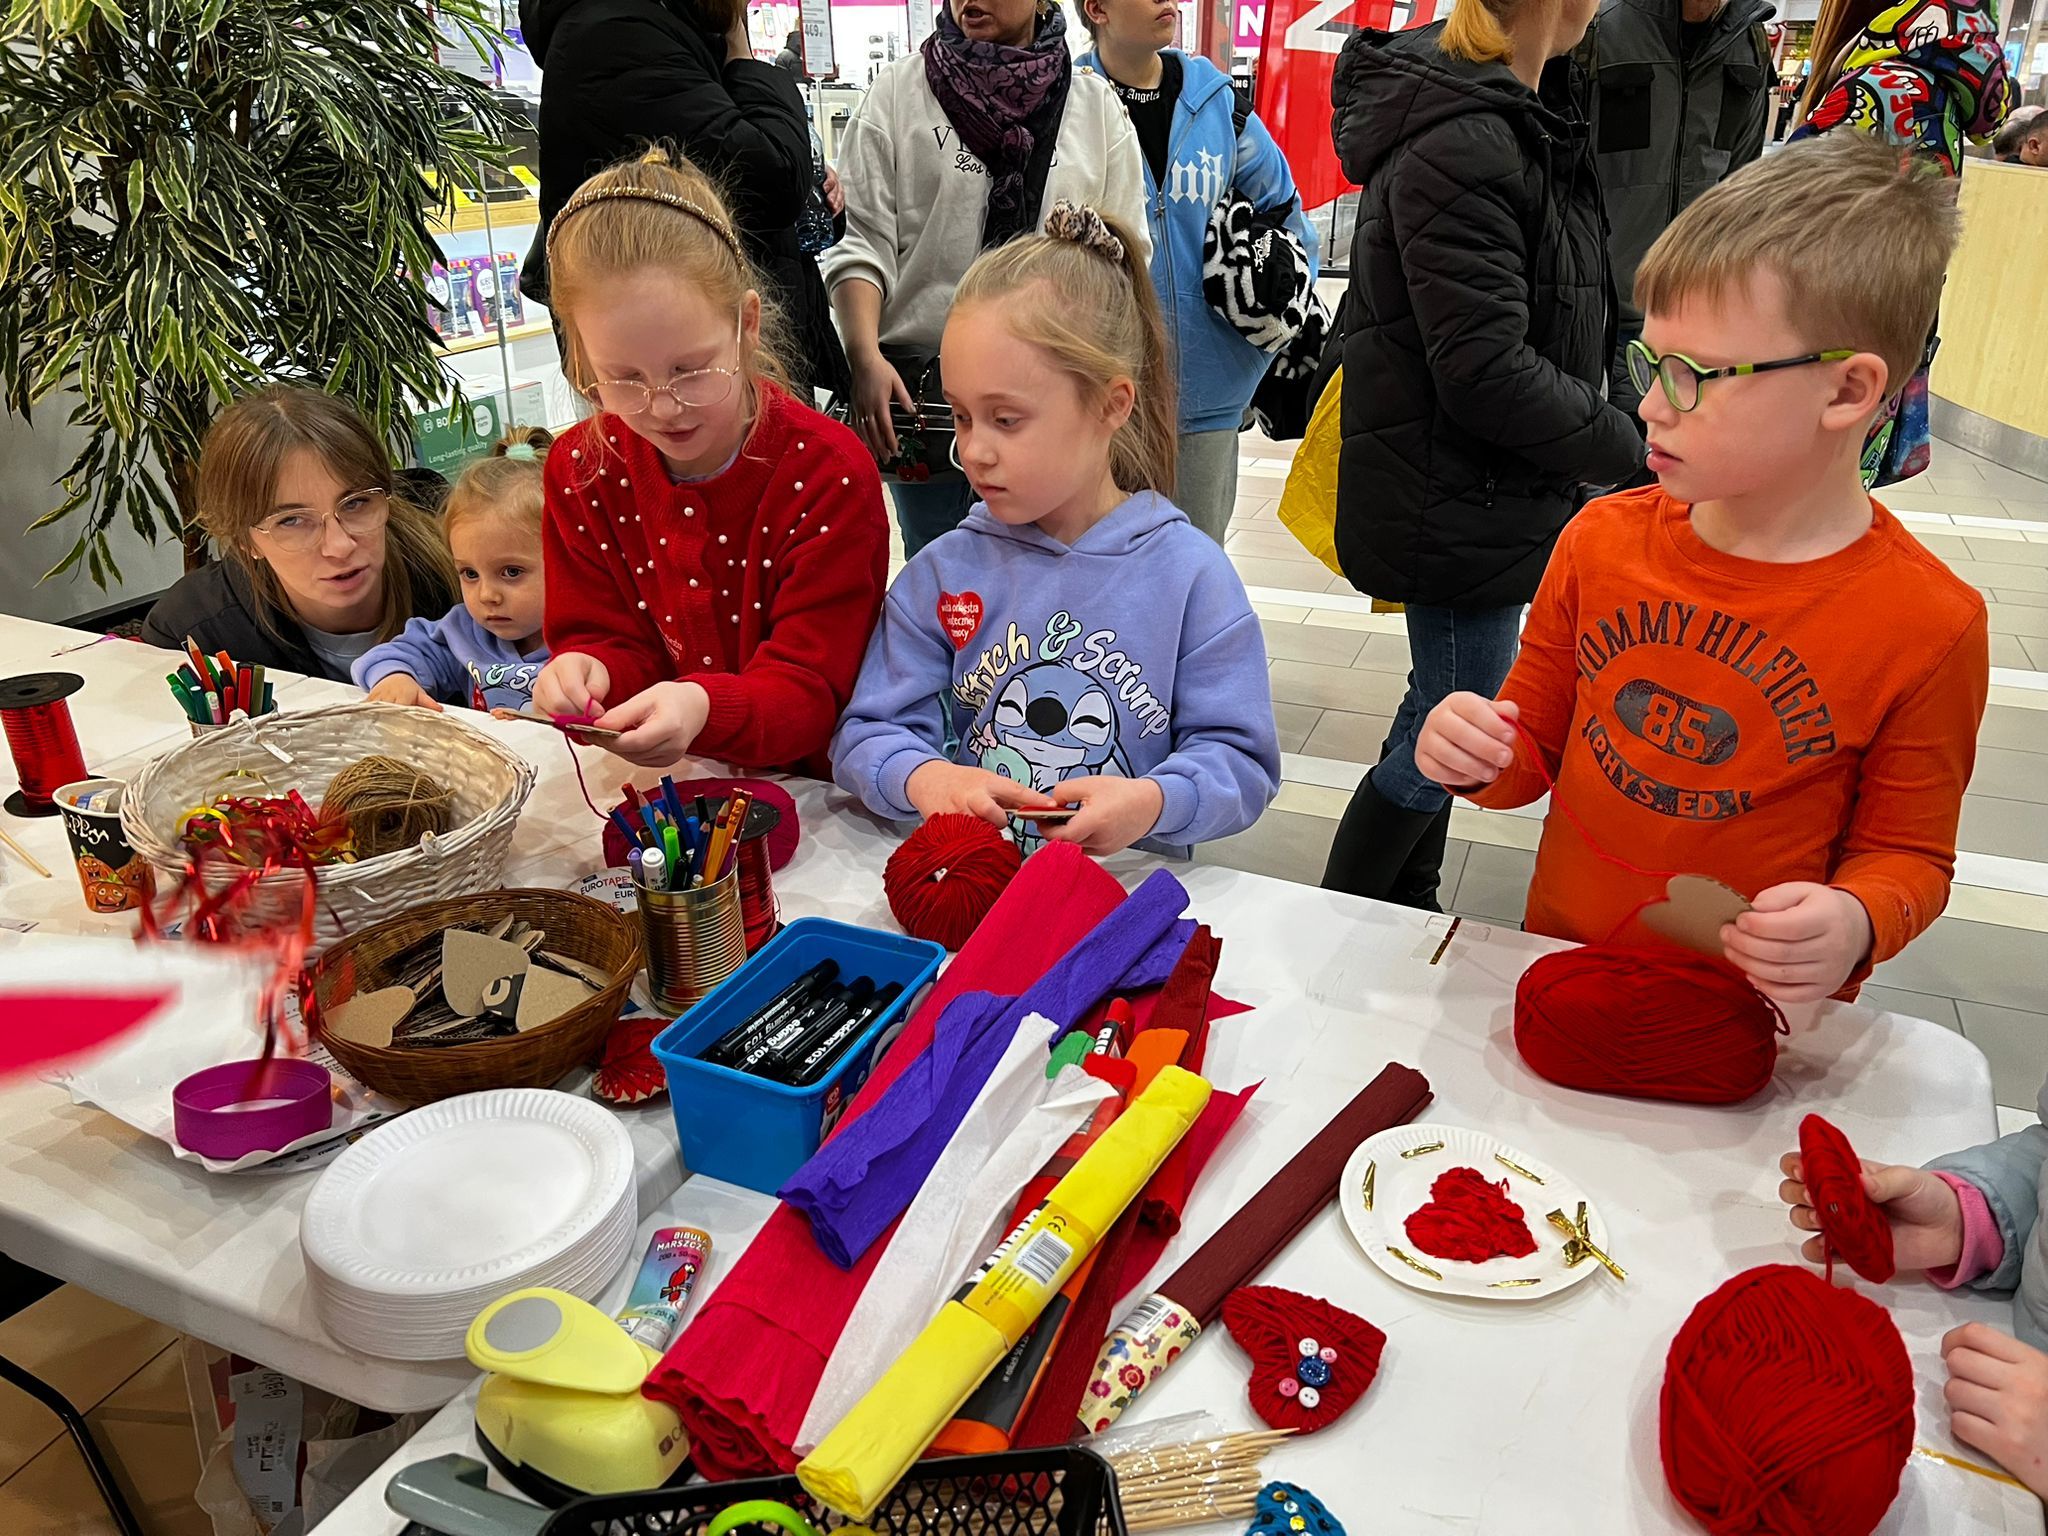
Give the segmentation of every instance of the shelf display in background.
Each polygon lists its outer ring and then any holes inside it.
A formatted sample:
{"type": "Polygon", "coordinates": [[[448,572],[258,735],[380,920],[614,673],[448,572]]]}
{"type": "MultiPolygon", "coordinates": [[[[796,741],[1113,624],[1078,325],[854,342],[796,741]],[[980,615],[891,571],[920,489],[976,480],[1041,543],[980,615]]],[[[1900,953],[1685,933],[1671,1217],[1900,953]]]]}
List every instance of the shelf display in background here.
{"type": "Polygon", "coordinates": [[[443,405],[414,413],[413,424],[418,464],[452,480],[467,461],[484,453],[514,424],[535,424],[546,420],[545,390],[538,381],[515,381],[509,400],[503,390],[470,394],[466,420],[443,405]]]}
{"type": "Polygon", "coordinates": [[[455,257],[436,262],[422,283],[427,320],[444,340],[458,341],[495,335],[501,306],[507,329],[526,325],[525,303],[519,287],[519,257],[511,251],[470,257],[455,257]]]}

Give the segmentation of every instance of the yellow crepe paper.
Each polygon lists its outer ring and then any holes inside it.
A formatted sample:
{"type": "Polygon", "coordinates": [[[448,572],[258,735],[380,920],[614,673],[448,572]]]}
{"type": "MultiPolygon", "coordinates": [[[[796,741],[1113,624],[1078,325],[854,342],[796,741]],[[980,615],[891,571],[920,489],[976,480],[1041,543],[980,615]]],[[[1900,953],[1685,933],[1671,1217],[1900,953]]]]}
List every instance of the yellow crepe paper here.
{"type": "Polygon", "coordinates": [[[866,1520],[1111,1227],[1192,1125],[1211,1095],[1207,1081],[1176,1066],[1166,1066],[1057,1184],[1038,1213],[1019,1227],[974,1281],[936,1317],[796,1470],[804,1487],[828,1506],[856,1520],[866,1520]]]}

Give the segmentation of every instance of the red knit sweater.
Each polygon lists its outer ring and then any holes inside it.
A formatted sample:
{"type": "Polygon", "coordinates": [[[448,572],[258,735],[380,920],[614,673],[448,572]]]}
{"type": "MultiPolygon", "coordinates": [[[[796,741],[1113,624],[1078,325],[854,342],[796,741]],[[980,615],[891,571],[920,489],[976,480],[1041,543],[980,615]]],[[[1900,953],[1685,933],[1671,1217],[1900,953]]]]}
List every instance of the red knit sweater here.
{"type": "Polygon", "coordinates": [[[879,476],[873,460],[850,430],[766,384],[758,424],[736,461],[722,473],[700,483],[674,484],[655,448],[610,414],[585,420],[556,440],[546,465],[546,639],[552,653],[581,652],[601,660],[611,677],[605,704],[617,705],[660,680],[694,681],[706,690],[710,714],[691,751],[750,768],[797,767],[824,777],[827,744],[854,684],[885,590],[888,538],[879,476]]]}

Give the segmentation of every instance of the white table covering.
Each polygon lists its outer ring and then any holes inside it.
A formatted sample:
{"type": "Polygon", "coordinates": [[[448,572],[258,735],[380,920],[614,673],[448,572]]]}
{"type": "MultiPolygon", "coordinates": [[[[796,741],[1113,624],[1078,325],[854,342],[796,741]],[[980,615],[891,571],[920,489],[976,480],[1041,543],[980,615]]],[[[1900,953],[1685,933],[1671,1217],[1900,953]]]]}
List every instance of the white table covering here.
{"type": "MultiPolygon", "coordinates": [[[[1392,1283],[1367,1263],[1331,1208],[1259,1278],[1325,1297],[1370,1318],[1390,1336],[1379,1380],[1338,1425],[1272,1454],[1268,1469],[1319,1492],[1353,1531],[1563,1533],[1694,1531],[1664,1488],[1657,1453],[1657,1396],[1669,1341],[1695,1301],[1752,1264],[1798,1261],[1775,1184],[1802,1115],[1820,1109],[1869,1157],[1914,1163],[1996,1134],[1987,1064],[1962,1036],[1924,1021],[1839,1005],[1801,1013],[1772,1088],[1739,1109],[1690,1108],[1573,1094],[1542,1082],[1520,1063],[1511,1041],[1512,985],[1532,958],[1558,946],[1511,930],[1465,923],[1437,966],[1429,964],[1446,920],[1211,866],[1177,866],[1197,914],[1225,940],[1218,988],[1257,1010],[1216,1028],[1208,1070],[1220,1087],[1264,1084],[1195,1193],[1161,1276],[1219,1226],[1390,1058],[1425,1072],[1437,1093],[1428,1118],[1485,1128],[1568,1172],[1595,1193],[1628,1284],[1601,1275],[1550,1302],[1489,1304],[1432,1297],[1392,1283]]],[[[411,1408],[446,1401],[471,1373],[348,1359],[329,1343],[308,1310],[295,1224],[309,1179],[210,1178],[43,1085],[0,1091],[0,1248],[137,1310],[362,1401],[411,1408]]],[[[888,927],[878,869],[897,836],[826,785],[795,788],[805,842],[777,883],[786,916],[817,914],[888,927]]],[[[514,876],[559,885],[597,866],[598,833],[557,740],[537,726],[484,722],[535,760],[543,774],[518,828],[514,876]]],[[[2001,1483],[1918,1456],[1885,1531],[2039,1532],[2041,1505],[2001,1483]]],[[[1940,1335],[1970,1317],[2009,1327],[2005,1301],[1900,1282],[1871,1292],[1891,1308],[1916,1362],[1923,1446],[1957,1456],[1941,1404],[1940,1335]]],[[[721,1239],[708,1290],[770,1208],[766,1199],[702,1179],[668,1187],[643,1163],[646,1225],[698,1224],[721,1239]]],[[[1219,1328],[1138,1402],[1135,1418],[1205,1407],[1248,1429],[1244,1356],[1219,1328]]],[[[394,1466],[469,1444],[466,1402],[458,1399],[322,1528],[334,1536],[390,1536],[403,1524],[382,1507],[381,1485],[394,1466]]],[[[0,912],[76,929],[84,915],[69,878],[33,890],[10,861],[0,912]]],[[[80,698],[120,688],[121,661],[161,682],[163,654],[111,642],[84,654],[105,670],[80,698]]],[[[627,770],[588,748],[581,755],[601,806],[627,770]]],[[[637,1144],[675,1146],[664,1107],[633,1120],[637,1144]]],[[[315,681],[292,685],[286,708],[350,697],[352,691],[315,681]]],[[[0,621],[0,653],[15,671],[36,643],[0,621]]],[[[55,823],[9,823],[32,831],[54,869],[64,849],[55,823]]],[[[101,715],[75,707],[89,759],[99,766],[101,715]]],[[[1154,861],[1125,856],[1110,866],[1128,880],[1154,861]]],[[[129,721],[122,750],[148,748],[146,729],[129,721]]]]}

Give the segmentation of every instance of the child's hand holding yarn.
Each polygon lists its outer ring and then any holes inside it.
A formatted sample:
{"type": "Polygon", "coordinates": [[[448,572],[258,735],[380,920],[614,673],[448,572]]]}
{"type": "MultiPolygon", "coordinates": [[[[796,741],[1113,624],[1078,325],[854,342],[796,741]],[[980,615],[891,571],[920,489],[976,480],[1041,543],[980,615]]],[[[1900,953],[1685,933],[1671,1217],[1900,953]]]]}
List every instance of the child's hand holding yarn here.
{"type": "Polygon", "coordinates": [[[692,682],[665,681],[657,683],[600,716],[593,724],[598,728],[622,733],[609,749],[617,755],[644,767],[667,766],[686,754],[706,724],[711,700],[702,685],[692,682]]]}
{"type": "Polygon", "coordinates": [[[1870,951],[1873,933],[1868,913],[1856,896],[1838,888],[1806,882],[1789,882],[1760,891],[1748,910],[1720,930],[1726,959],[1747,975],[1759,991],[1781,1004],[1823,1001],[1841,988],[1870,951]]]}
{"type": "Polygon", "coordinates": [[[534,681],[532,696],[535,707],[550,716],[571,715],[595,715],[603,709],[603,701],[610,685],[608,671],[602,662],[587,654],[568,652],[554,655],[534,681]]]}
{"type": "Polygon", "coordinates": [[[1152,778],[1082,777],[1061,781],[1057,792],[1063,803],[1080,805],[1080,812],[1063,823],[1048,824],[1044,830],[1046,840],[1075,843],[1090,855],[1105,856],[1122,850],[1150,833],[1164,808],[1163,788],[1152,778]]]}
{"type": "Polygon", "coordinates": [[[1006,825],[1013,811],[1054,809],[1054,802],[1027,785],[988,770],[933,758],[913,771],[906,782],[906,794],[911,804],[925,820],[945,814],[966,814],[1000,827],[1006,825]]]}
{"type": "Polygon", "coordinates": [[[1491,700],[1470,691],[1448,694],[1429,714],[1413,748],[1417,771],[1435,783],[1451,789],[1471,789],[1492,783],[1512,764],[1517,740],[1518,706],[1511,700],[1491,700]]]}
{"type": "MultiPolygon", "coordinates": [[[[1862,1161],[1864,1188],[1891,1224],[1895,1262],[1899,1270],[1926,1270],[1952,1267],[1961,1257],[1964,1237],[1962,1207],[1954,1189],[1937,1175],[1915,1167],[1862,1161]]],[[[1780,1198],[1789,1206],[1791,1225],[1809,1233],[1821,1231],[1805,1185],[1801,1155],[1795,1152],[1781,1157],[1780,1168],[1786,1177],[1779,1190],[1780,1198]]],[[[1822,1239],[1816,1236],[1803,1243],[1801,1255],[1814,1264],[1826,1262],[1822,1239]]]]}
{"type": "Polygon", "coordinates": [[[2038,1497],[2048,1498],[2048,1356],[1985,1324],[1972,1322],[1953,1329],[1943,1337],[1942,1348],[1949,1379],[1943,1393],[1951,1412],[1951,1429],[1959,1441],[1994,1459],[2038,1497]]]}
{"type": "Polygon", "coordinates": [[[441,711],[444,707],[423,689],[414,677],[401,672],[387,675],[367,691],[368,700],[441,711]]]}

